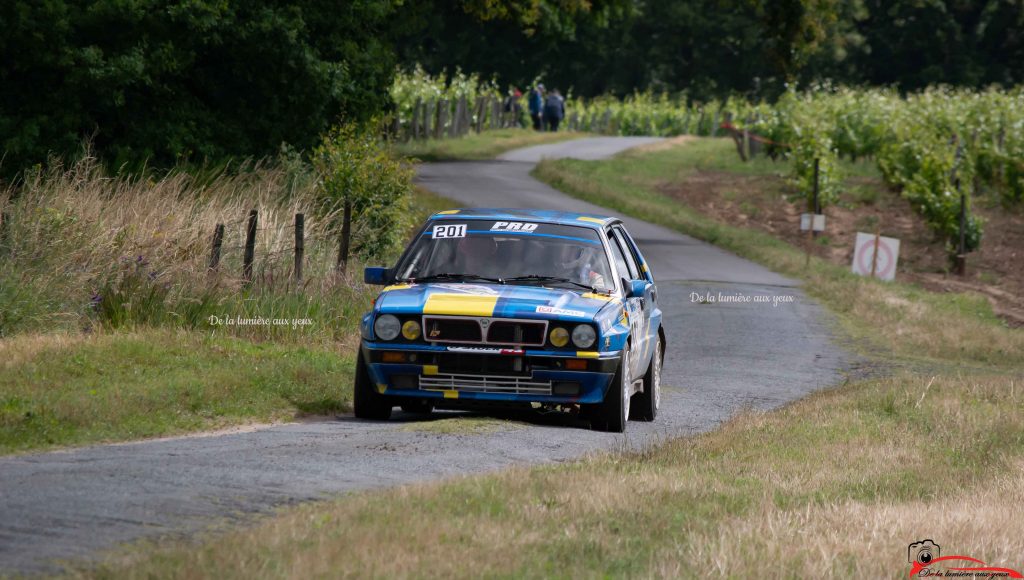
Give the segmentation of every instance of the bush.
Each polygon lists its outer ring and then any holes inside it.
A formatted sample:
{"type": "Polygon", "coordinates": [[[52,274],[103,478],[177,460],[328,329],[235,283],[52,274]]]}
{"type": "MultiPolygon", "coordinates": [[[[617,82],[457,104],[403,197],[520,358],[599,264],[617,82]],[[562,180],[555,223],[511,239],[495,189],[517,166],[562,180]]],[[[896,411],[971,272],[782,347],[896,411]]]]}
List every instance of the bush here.
{"type": "Polygon", "coordinates": [[[366,261],[380,260],[397,249],[404,239],[408,225],[413,170],[394,158],[368,127],[348,124],[335,128],[325,136],[313,156],[320,180],[317,192],[319,214],[329,221],[341,236],[341,250],[338,261],[339,268],[344,270],[351,253],[366,261]]]}

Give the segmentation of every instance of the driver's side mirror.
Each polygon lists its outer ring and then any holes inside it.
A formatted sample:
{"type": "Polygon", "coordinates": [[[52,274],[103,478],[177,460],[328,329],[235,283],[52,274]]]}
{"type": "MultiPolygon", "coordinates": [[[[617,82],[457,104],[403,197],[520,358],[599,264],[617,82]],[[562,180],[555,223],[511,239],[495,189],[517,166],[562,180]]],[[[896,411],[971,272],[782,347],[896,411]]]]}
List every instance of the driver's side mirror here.
{"type": "Polygon", "coordinates": [[[366,267],[364,270],[364,283],[372,285],[386,285],[390,283],[393,273],[392,269],[383,267],[366,267]]]}
{"type": "Polygon", "coordinates": [[[650,283],[646,280],[637,280],[627,281],[623,278],[624,287],[626,291],[627,298],[632,298],[634,297],[643,298],[650,283]]]}

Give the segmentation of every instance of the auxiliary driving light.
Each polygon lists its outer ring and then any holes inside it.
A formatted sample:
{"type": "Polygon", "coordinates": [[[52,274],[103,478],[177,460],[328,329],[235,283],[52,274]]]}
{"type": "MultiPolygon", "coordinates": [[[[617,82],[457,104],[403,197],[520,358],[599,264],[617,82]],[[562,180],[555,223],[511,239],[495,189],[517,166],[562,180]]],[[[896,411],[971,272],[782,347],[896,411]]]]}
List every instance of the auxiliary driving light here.
{"type": "Polygon", "coordinates": [[[549,335],[549,339],[552,344],[557,347],[563,347],[567,345],[569,341],[569,333],[565,328],[557,327],[552,329],[549,335]]]}
{"type": "Polygon", "coordinates": [[[402,326],[402,334],[405,339],[412,341],[417,339],[420,337],[421,329],[420,324],[413,320],[407,320],[402,326]]]}
{"type": "Polygon", "coordinates": [[[596,341],[596,334],[594,330],[590,325],[584,324],[580,324],[575,327],[572,333],[572,340],[575,346],[579,348],[584,349],[591,347],[596,341]]]}
{"type": "Polygon", "coordinates": [[[382,340],[389,341],[395,339],[398,335],[400,331],[401,325],[397,317],[389,314],[385,314],[377,318],[374,324],[374,330],[378,338],[382,340]]]}

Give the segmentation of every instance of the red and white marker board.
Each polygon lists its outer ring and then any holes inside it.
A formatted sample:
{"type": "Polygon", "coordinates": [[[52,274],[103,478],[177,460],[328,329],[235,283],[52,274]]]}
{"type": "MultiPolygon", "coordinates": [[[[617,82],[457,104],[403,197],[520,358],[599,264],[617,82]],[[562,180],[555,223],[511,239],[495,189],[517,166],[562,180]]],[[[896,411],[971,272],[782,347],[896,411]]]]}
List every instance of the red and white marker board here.
{"type": "Polygon", "coordinates": [[[855,248],[852,270],[856,275],[871,276],[874,268],[874,277],[889,281],[894,280],[898,258],[900,240],[893,238],[877,236],[877,258],[875,258],[876,235],[867,233],[858,232],[856,237],[855,248]]]}

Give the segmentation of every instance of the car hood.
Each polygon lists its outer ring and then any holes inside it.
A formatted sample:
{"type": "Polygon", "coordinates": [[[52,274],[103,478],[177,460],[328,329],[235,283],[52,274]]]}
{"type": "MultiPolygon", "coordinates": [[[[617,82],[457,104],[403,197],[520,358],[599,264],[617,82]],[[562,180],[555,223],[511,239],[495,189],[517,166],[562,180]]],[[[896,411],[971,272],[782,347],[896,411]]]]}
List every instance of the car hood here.
{"type": "Polygon", "coordinates": [[[612,301],[613,297],[584,291],[578,292],[567,289],[511,284],[429,283],[425,284],[402,284],[386,287],[376,302],[376,308],[379,313],[402,314],[428,314],[474,316],[501,318],[520,318],[566,320],[593,320],[601,309],[612,301]]]}

